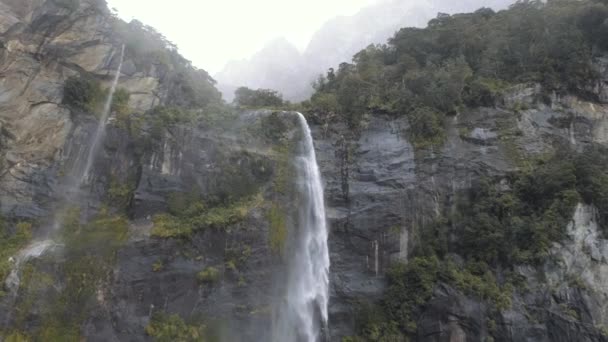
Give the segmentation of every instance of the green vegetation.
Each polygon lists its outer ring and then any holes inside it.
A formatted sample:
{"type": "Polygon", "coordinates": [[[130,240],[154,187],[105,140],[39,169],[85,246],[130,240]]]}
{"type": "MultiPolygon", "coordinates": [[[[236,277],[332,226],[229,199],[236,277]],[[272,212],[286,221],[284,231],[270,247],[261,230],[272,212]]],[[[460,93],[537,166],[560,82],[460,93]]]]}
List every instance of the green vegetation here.
{"type": "Polygon", "coordinates": [[[20,332],[13,332],[6,336],[7,337],[3,340],[6,342],[28,342],[32,340],[26,335],[20,332]]]}
{"type": "Polygon", "coordinates": [[[189,238],[196,231],[207,229],[224,229],[243,220],[247,215],[251,209],[260,205],[262,200],[259,195],[255,197],[241,200],[236,202],[225,204],[218,204],[209,206],[200,200],[189,204],[185,210],[176,211],[174,207],[172,211],[176,214],[159,214],[154,217],[154,227],[152,231],[153,236],[161,238],[189,238]]]}
{"type": "Polygon", "coordinates": [[[238,274],[240,268],[242,268],[246,263],[251,255],[252,251],[251,246],[245,245],[237,248],[227,248],[225,251],[225,268],[236,274],[234,275],[238,274]]]}
{"type": "Polygon", "coordinates": [[[119,19],[115,19],[112,23],[115,31],[125,44],[125,56],[136,63],[136,68],[140,71],[149,70],[154,67],[169,71],[163,81],[171,85],[167,94],[168,106],[191,109],[196,108],[204,108],[210,105],[221,103],[221,94],[215,87],[215,80],[205,71],[194,67],[192,63],[179,54],[177,47],[152,27],[143,24],[136,20],[126,23],[119,19]]]}
{"type": "MultiPolygon", "coordinates": [[[[431,298],[434,287],[439,278],[440,263],[437,257],[433,256],[431,257],[418,257],[411,260],[406,264],[398,264],[389,272],[388,277],[389,287],[386,292],[386,299],[383,304],[389,319],[395,322],[399,322],[397,325],[401,331],[408,333],[412,333],[416,332],[415,311],[421,305],[425,303],[431,298]]],[[[392,322],[384,330],[389,331],[396,325],[392,322]]]]}
{"type": "Polygon", "coordinates": [[[130,93],[126,90],[122,88],[119,88],[114,91],[113,98],[111,108],[113,112],[117,113],[117,115],[127,115],[129,111],[129,107],[128,106],[130,98],[130,93]]]}
{"type": "Polygon", "coordinates": [[[220,279],[220,272],[217,268],[213,267],[208,267],[201,271],[197,274],[197,279],[202,283],[209,284],[213,284],[219,281],[220,279]]]}
{"type": "Polygon", "coordinates": [[[152,271],[155,272],[159,272],[163,270],[164,268],[164,262],[163,264],[162,260],[157,260],[157,261],[153,263],[152,267],[152,271]]]}
{"type": "Polygon", "coordinates": [[[493,304],[496,309],[505,310],[511,307],[511,300],[513,289],[513,285],[507,283],[502,286],[499,285],[493,273],[485,263],[481,262],[474,263],[474,262],[469,263],[462,268],[459,267],[449,260],[444,265],[444,276],[446,281],[451,284],[464,293],[493,304]]]}
{"type": "MultiPolygon", "coordinates": [[[[383,301],[364,310],[359,316],[360,324],[359,337],[353,337],[350,341],[389,341],[398,340],[395,336],[407,336],[416,333],[416,322],[423,307],[432,297],[434,288],[440,283],[447,284],[464,293],[487,303],[493,311],[505,310],[511,306],[513,291],[520,290],[521,282],[513,268],[521,264],[534,265],[545,261],[552,244],[566,238],[566,228],[572,218],[576,204],[581,202],[596,206],[600,219],[604,223],[608,215],[606,197],[608,189],[608,152],[604,147],[594,146],[579,152],[571,151],[566,147],[557,150],[555,154],[530,162],[529,167],[500,178],[483,177],[470,188],[457,194],[455,205],[448,216],[421,227],[418,246],[408,264],[397,264],[390,271],[387,278],[388,286],[383,301]],[[450,255],[460,255],[465,259],[455,263],[450,255]]],[[[567,279],[571,287],[584,288],[584,284],[574,276],[567,279]]],[[[576,320],[578,314],[565,306],[562,311],[576,320]]]]}
{"type": "Polygon", "coordinates": [[[110,203],[113,207],[123,209],[127,208],[131,200],[133,193],[135,189],[135,185],[130,182],[121,182],[115,177],[111,177],[110,188],[108,189],[107,196],[110,203]]]}
{"type": "MultiPolygon", "coordinates": [[[[83,111],[91,114],[100,115],[108,94],[108,89],[103,89],[100,82],[92,77],[84,76],[78,77],[72,76],[65,81],[64,88],[64,92],[63,103],[70,106],[75,109],[83,111]]],[[[118,87],[114,94],[111,109],[114,114],[115,112],[120,123],[128,119],[129,113],[129,105],[130,93],[124,89],[118,87]]]]}
{"type": "Polygon", "coordinates": [[[64,87],[64,92],[63,103],[71,106],[77,109],[92,113],[100,109],[103,104],[103,100],[106,95],[99,82],[92,78],[84,77],[71,77],[66,80],[64,87]]]}
{"type": "Polygon", "coordinates": [[[421,107],[415,109],[409,116],[410,127],[408,133],[409,133],[410,141],[415,147],[420,148],[436,145],[441,145],[445,138],[443,118],[441,114],[433,109],[428,107],[421,107]]]}
{"type": "MultiPolygon", "coordinates": [[[[32,226],[30,223],[24,222],[19,223],[12,227],[0,216],[0,281],[4,281],[9,274],[13,266],[10,260],[11,257],[15,257],[18,252],[29,243],[32,238],[32,226]]],[[[0,298],[2,295],[2,291],[0,291],[0,298]]]]}
{"type": "Polygon", "coordinates": [[[261,89],[253,90],[246,87],[239,87],[235,92],[235,96],[234,103],[241,107],[254,108],[261,108],[265,107],[274,108],[280,107],[284,105],[284,102],[281,94],[276,91],[268,89],[261,89]]]}
{"type": "Polygon", "coordinates": [[[555,155],[534,163],[530,168],[511,175],[507,178],[509,189],[505,190],[495,181],[483,179],[466,194],[460,197],[457,214],[452,219],[462,237],[458,247],[470,259],[486,262],[491,265],[503,264],[508,265],[541,261],[546,255],[548,250],[554,241],[559,241],[565,237],[566,227],[571,220],[575,205],[580,201],[595,205],[598,209],[601,220],[607,218],[606,193],[608,186],[608,175],[606,171],[608,160],[605,149],[600,147],[592,147],[579,154],[562,147],[555,155]]]}
{"type": "Polygon", "coordinates": [[[206,341],[206,329],[205,325],[187,324],[182,318],[177,315],[169,315],[161,313],[154,313],[149,324],[145,329],[146,334],[153,338],[156,342],[173,342],[177,341],[184,342],[202,342],[206,341]]]}
{"type": "Polygon", "coordinates": [[[276,197],[271,201],[271,206],[267,209],[266,216],[269,223],[269,245],[272,251],[279,255],[283,255],[289,233],[289,229],[287,220],[289,207],[282,199],[285,198],[294,198],[293,188],[294,189],[293,181],[295,173],[293,161],[293,143],[281,136],[274,144],[274,149],[277,155],[275,162],[275,170],[273,184],[273,189],[276,197]]]}
{"type": "Polygon", "coordinates": [[[123,245],[127,238],[128,224],[124,217],[111,215],[107,210],[102,210],[88,223],[82,223],[79,208],[69,208],[62,216],[62,237],[65,248],[60,262],[50,260],[53,272],[49,272],[45,264],[48,260],[39,260],[24,265],[19,293],[19,300],[15,306],[15,327],[30,327],[33,319],[37,322],[36,329],[31,330],[33,341],[81,341],[80,328],[83,322],[89,317],[90,311],[96,304],[96,299],[103,290],[107,282],[111,279],[118,249],[123,245]]]}
{"type": "Polygon", "coordinates": [[[370,46],[356,54],[351,63],[342,63],[337,70],[331,69],[315,83],[316,92],[307,105],[318,116],[334,117],[337,112],[353,129],[361,126],[366,113],[385,113],[395,116],[407,116],[411,124],[409,134],[417,148],[443,144],[443,117],[460,112],[466,106],[493,106],[498,104],[504,90],[511,84],[526,83],[540,83],[546,92],[566,92],[592,97],[588,90],[593,88],[597,75],[591,60],[608,49],[608,5],[605,1],[589,0],[578,1],[572,0],[542,2],[534,0],[518,1],[507,10],[496,12],[485,7],[473,13],[449,15],[442,14],[430,21],[427,28],[403,28],[385,45],[370,46]]]}
{"type": "Polygon", "coordinates": [[[285,214],[282,208],[278,204],[274,204],[269,210],[267,214],[268,221],[270,225],[270,233],[269,231],[270,245],[271,249],[276,253],[282,254],[284,251],[288,233],[286,222],[285,214]]]}
{"type": "Polygon", "coordinates": [[[274,112],[269,115],[262,117],[260,124],[261,125],[260,129],[266,139],[270,142],[274,144],[281,144],[285,142],[286,136],[285,136],[288,131],[288,128],[285,122],[285,118],[281,117],[279,112],[274,112]]]}

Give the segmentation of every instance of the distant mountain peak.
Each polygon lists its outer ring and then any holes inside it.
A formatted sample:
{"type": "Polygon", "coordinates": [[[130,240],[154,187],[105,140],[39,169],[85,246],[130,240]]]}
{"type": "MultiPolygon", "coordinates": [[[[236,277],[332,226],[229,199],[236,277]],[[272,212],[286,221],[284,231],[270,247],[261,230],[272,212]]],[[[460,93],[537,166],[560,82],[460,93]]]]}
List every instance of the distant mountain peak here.
{"type": "Polygon", "coordinates": [[[301,52],[284,37],[278,37],[269,41],[249,59],[227,63],[225,68],[214,76],[218,83],[218,87],[223,93],[225,99],[231,100],[235,89],[240,86],[246,86],[252,88],[269,88],[281,92],[287,100],[300,101],[308,98],[312,93],[312,83],[319,74],[325,73],[328,68],[337,66],[342,62],[350,62],[353,55],[370,44],[384,43],[402,27],[422,27],[439,12],[450,13],[471,11],[481,7],[504,8],[516,0],[464,0],[457,2],[450,0],[384,0],[362,9],[352,16],[338,16],[328,21],[314,34],[305,51],[301,52]]]}

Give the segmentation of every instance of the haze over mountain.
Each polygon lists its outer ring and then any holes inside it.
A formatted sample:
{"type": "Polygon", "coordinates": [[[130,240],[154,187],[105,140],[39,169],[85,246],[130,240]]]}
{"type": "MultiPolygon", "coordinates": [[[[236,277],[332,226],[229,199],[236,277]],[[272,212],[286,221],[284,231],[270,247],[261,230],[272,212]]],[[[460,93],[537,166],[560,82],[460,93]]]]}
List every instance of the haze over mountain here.
{"type": "Polygon", "coordinates": [[[299,101],[307,99],[312,93],[312,84],[318,75],[324,73],[329,67],[337,67],[341,62],[350,60],[355,53],[370,44],[383,43],[401,27],[422,27],[439,13],[454,13],[472,11],[485,6],[498,10],[506,8],[514,0],[472,0],[455,2],[447,0],[426,0],[422,1],[400,0],[388,0],[367,7],[352,16],[339,16],[325,23],[313,36],[305,50],[301,52],[285,38],[278,38],[269,42],[249,59],[229,61],[223,69],[213,76],[218,82],[218,87],[227,101],[232,101],[235,89],[242,85],[251,88],[268,88],[280,91],[286,100],[299,101]]]}
{"type": "MultiPolygon", "coordinates": [[[[235,342],[447,342],[608,342],[608,69],[608,0],[521,0],[506,10],[476,9],[476,1],[454,5],[423,0],[415,7],[373,7],[368,18],[344,17],[330,21],[305,50],[313,32],[329,17],[351,14],[376,0],[278,0],[174,1],[115,0],[139,13],[138,21],[125,22],[101,0],[0,0],[0,341],[235,342]],[[247,56],[278,35],[254,60],[263,70],[256,74],[262,84],[276,77],[282,88],[304,84],[305,77],[333,65],[337,68],[320,78],[309,101],[287,104],[271,89],[238,89],[234,103],[227,105],[209,72],[216,73],[231,56],[247,56]],[[424,28],[400,28],[385,45],[365,45],[392,29],[386,23],[405,19],[400,25],[422,25],[428,17],[436,17],[424,28]],[[474,12],[451,15],[434,13],[461,11],[467,5],[474,12]],[[141,18],[153,14],[162,27],[141,18]],[[308,39],[294,39],[294,26],[308,39]],[[348,52],[355,44],[364,46],[361,51],[348,52]]],[[[254,74],[246,63],[234,63],[232,76],[254,74]]]]}

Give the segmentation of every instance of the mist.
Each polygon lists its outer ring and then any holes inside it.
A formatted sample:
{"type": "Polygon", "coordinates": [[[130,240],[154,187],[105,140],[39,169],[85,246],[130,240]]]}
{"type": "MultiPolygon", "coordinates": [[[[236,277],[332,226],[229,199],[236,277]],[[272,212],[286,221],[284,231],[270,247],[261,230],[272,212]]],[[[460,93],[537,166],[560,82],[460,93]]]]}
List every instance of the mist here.
{"type": "Polygon", "coordinates": [[[250,57],[231,61],[219,72],[212,76],[218,81],[218,88],[223,94],[224,100],[232,101],[236,88],[243,86],[254,88],[273,89],[282,93],[285,99],[294,102],[308,99],[313,93],[312,85],[319,74],[323,74],[330,68],[337,68],[340,63],[351,60],[353,55],[370,44],[383,44],[401,27],[425,27],[428,21],[440,13],[450,14],[473,11],[482,7],[489,7],[495,10],[506,9],[515,0],[472,0],[455,2],[448,0],[426,0],[422,1],[402,0],[388,0],[375,3],[365,7],[353,15],[334,17],[326,22],[314,33],[304,49],[300,50],[298,46],[283,36],[269,41],[250,57]]]}

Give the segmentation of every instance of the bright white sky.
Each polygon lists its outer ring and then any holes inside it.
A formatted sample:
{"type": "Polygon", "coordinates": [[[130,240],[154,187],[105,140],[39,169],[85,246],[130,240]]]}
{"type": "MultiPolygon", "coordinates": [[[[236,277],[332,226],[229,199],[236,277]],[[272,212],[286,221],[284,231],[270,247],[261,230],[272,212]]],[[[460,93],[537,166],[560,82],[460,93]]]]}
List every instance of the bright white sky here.
{"type": "Polygon", "coordinates": [[[134,18],[155,28],[178,46],[181,53],[198,67],[206,70],[211,74],[220,71],[229,60],[248,58],[270,40],[283,36],[303,51],[311,37],[327,20],[340,15],[352,15],[365,6],[376,2],[379,0],[107,0],[110,8],[116,8],[120,17],[128,21],[134,18]]]}

